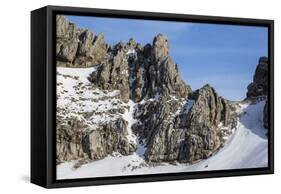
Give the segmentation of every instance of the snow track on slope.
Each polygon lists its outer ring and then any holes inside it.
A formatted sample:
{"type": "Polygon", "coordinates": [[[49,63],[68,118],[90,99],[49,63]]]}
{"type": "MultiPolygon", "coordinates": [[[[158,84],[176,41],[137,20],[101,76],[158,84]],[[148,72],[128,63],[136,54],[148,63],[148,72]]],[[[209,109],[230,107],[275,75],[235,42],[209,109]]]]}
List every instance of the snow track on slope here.
{"type": "Polygon", "coordinates": [[[128,122],[127,131],[128,129],[128,135],[127,137],[129,141],[135,144],[137,144],[137,142],[136,137],[132,131],[132,126],[136,121],[133,116],[135,109],[135,104],[132,100],[128,100],[130,101],[127,103],[129,107],[129,110],[125,110],[127,111],[123,114],[123,118],[128,122]]]}

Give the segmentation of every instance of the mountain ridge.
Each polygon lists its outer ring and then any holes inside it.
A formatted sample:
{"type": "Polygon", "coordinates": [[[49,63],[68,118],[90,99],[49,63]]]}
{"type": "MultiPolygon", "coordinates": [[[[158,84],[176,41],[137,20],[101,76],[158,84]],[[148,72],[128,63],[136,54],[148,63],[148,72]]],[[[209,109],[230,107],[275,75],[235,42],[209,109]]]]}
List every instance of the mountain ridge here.
{"type": "MultiPolygon", "coordinates": [[[[139,148],[143,149],[143,158],[149,163],[173,162],[192,163],[209,158],[224,146],[225,140],[236,130],[239,117],[237,111],[237,105],[230,102],[217,94],[214,88],[208,84],[193,92],[191,87],[181,80],[177,65],[169,55],[169,45],[168,38],[162,34],[155,36],[152,44],[147,44],[143,47],[131,38],[127,44],[120,42],[113,46],[107,45],[103,34],[95,35],[92,31],[78,29],[75,24],[67,21],[65,16],[57,16],[57,67],[74,67],[80,70],[81,68],[92,69],[88,74],[87,79],[82,82],[76,76],[64,77],[68,74],[57,74],[60,78],[58,84],[60,94],[64,99],[58,102],[59,108],[57,114],[57,163],[74,160],[89,161],[98,160],[117,152],[126,156],[137,152],[139,148]],[[71,99],[66,95],[64,81],[74,82],[73,86],[74,92],[71,99]],[[108,122],[96,123],[97,118],[107,121],[108,117],[112,117],[108,122]],[[68,107],[71,103],[82,104],[74,108],[68,107]],[[106,101],[108,106],[99,112],[99,107],[103,107],[106,101]],[[104,98],[96,99],[95,96],[104,95],[104,98]],[[84,106],[89,106],[90,110],[84,111],[84,106]],[[66,114],[75,116],[66,119],[66,114]],[[68,101],[67,105],[60,102],[64,100],[68,101]],[[131,118],[127,119],[130,112],[131,118]]],[[[255,84],[260,78],[254,78],[255,84]]]]}

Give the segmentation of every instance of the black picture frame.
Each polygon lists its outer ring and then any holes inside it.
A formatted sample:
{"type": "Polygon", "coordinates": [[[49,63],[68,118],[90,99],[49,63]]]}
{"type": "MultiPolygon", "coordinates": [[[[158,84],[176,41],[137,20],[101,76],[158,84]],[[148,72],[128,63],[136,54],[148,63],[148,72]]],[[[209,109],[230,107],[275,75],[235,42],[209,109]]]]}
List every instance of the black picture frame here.
{"type": "Polygon", "coordinates": [[[267,174],[274,174],[274,20],[269,20],[206,16],[165,13],[142,12],[136,11],[114,10],[104,9],[84,8],[53,6],[47,6],[31,12],[31,182],[38,185],[48,188],[66,187],[96,185],[159,181],[206,178],[267,174]],[[215,24],[226,24],[256,26],[264,26],[268,28],[268,35],[269,79],[269,129],[268,136],[269,140],[268,149],[268,168],[258,168],[227,170],[191,172],[159,174],[126,176],[94,178],[71,179],[65,180],[56,180],[56,151],[55,147],[56,143],[55,129],[56,129],[56,66],[54,50],[56,38],[55,34],[56,14],[64,14],[126,18],[173,21],[180,21],[215,24]]]}

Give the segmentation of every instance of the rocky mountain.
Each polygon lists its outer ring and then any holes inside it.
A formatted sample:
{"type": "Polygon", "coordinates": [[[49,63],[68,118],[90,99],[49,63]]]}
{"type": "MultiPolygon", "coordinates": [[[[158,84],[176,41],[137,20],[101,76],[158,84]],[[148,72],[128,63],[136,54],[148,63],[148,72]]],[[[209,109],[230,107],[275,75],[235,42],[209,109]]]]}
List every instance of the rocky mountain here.
{"type": "MultiPolygon", "coordinates": [[[[162,34],[156,35],[151,44],[141,45],[132,38],[126,43],[120,42],[115,45],[107,45],[103,34],[95,35],[95,33],[87,29],[79,29],[75,24],[70,22],[63,16],[57,16],[57,43],[56,47],[57,71],[57,163],[74,160],[83,162],[101,159],[116,152],[124,156],[136,153],[148,163],[172,162],[193,163],[210,157],[225,145],[226,140],[236,129],[239,118],[237,108],[237,103],[231,102],[218,95],[214,88],[207,84],[203,87],[195,91],[181,79],[177,65],[170,56],[168,38],[162,34]]],[[[247,94],[248,98],[267,94],[267,86],[264,81],[265,71],[267,62],[266,58],[261,58],[255,74],[253,83],[249,85],[247,94]]]]}

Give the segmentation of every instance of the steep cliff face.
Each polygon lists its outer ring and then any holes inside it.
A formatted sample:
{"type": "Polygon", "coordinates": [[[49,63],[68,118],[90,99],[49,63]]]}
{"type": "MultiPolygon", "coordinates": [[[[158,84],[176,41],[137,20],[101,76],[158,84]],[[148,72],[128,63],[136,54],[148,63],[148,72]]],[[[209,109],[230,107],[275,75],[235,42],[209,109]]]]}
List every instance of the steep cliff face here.
{"type": "Polygon", "coordinates": [[[162,34],[156,35],[151,43],[143,46],[131,39],[126,43],[121,42],[112,46],[105,45],[105,39],[103,34],[96,35],[87,29],[83,30],[78,28],[63,16],[57,16],[57,64],[58,68],[57,77],[58,98],[57,117],[57,162],[61,162],[73,160],[97,160],[115,152],[127,155],[137,152],[140,148],[144,149],[141,154],[147,162],[186,162],[190,163],[207,158],[213,154],[224,145],[225,139],[235,130],[237,121],[236,106],[219,96],[211,85],[206,85],[197,91],[192,91],[190,86],[185,84],[180,77],[177,65],[169,55],[169,42],[166,36],[162,34]],[[61,68],[63,67],[76,67],[74,68],[61,68]]]}
{"type": "Polygon", "coordinates": [[[115,122],[111,122],[104,125],[100,128],[97,128],[93,130],[87,131],[83,138],[81,143],[83,148],[83,151],[88,154],[89,159],[93,160],[102,158],[113,152],[118,152],[124,155],[128,155],[132,153],[136,150],[136,145],[129,142],[127,136],[128,136],[128,132],[127,128],[129,123],[122,118],[118,118],[115,122]]]}
{"type": "Polygon", "coordinates": [[[235,111],[235,107],[222,98],[217,95],[213,88],[207,85],[202,88],[192,93],[190,97],[185,99],[179,99],[175,98],[168,101],[149,101],[139,106],[136,116],[140,121],[134,125],[134,129],[141,139],[144,140],[146,148],[145,157],[148,161],[155,162],[167,161],[194,162],[209,157],[224,144],[224,138],[231,134],[236,127],[237,120],[237,116],[235,111]]]}
{"type": "MultiPolygon", "coordinates": [[[[247,97],[249,99],[253,99],[255,100],[256,98],[263,97],[267,98],[268,97],[269,85],[269,75],[268,58],[266,57],[262,57],[260,58],[253,77],[253,82],[248,85],[247,90],[248,88],[247,97]]],[[[263,116],[264,127],[267,128],[269,127],[268,122],[268,100],[266,100],[266,103],[264,109],[264,118],[263,116]]]]}
{"type": "Polygon", "coordinates": [[[183,114],[179,115],[177,122],[179,127],[186,129],[187,137],[183,142],[180,149],[181,151],[179,157],[179,161],[190,162],[207,158],[210,156],[220,148],[224,146],[225,140],[237,127],[237,121],[238,119],[236,111],[236,105],[229,102],[223,98],[219,96],[214,89],[210,85],[205,85],[204,87],[194,92],[191,98],[194,102],[188,113],[184,112],[183,114]]]}

